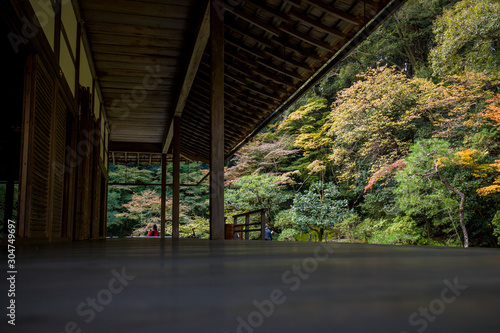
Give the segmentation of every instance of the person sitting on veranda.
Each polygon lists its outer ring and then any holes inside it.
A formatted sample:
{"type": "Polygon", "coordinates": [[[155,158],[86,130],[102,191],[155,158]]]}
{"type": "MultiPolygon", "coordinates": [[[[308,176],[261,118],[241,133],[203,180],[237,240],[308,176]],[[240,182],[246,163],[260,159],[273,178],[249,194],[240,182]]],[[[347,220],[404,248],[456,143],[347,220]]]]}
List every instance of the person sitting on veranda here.
{"type": "Polygon", "coordinates": [[[148,236],[151,237],[155,237],[159,236],[159,233],[157,229],[157,225],[156,224],[152,226],[154,227],[148,231],[148,236]]]}
{"type": "Polygon", "coordinates": [[[270,240],[270,241],[274,240],[272,238],[272,232],[266,224],[265,231],[265,240],[270,240]]]}

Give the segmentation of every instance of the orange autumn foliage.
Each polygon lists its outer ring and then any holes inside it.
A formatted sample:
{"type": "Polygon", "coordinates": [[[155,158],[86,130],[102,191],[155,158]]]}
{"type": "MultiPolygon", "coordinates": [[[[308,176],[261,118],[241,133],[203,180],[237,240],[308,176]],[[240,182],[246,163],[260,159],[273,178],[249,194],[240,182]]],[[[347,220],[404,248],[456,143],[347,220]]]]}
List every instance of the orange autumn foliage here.
{"type": "Polygon", "coordinates": [[[486,102],[488,103],[484,112],[481,113],[482,116],[489,118],[494,121],[496,122],[497,129],[500,130],[500,94],[497,94],[496,96],[486,102]]]}
{"type": "MultiPolygon", "coordinates": [[[[487,101],[487,105],[485,111],[480,114],[496,122],[497,130],[500,130],[500,94],[498,94],[491,99],[487,101]]],[[[478,189],[477,192],[480,196],[484,196],[496,193],[500,193],[500,175],[499,175],[494,181],[492,185],[478,189]]],[[[500,160],[496,160],[496,162],[490,166],[493,168],[500,174],[500,164],[500,160]]]]}

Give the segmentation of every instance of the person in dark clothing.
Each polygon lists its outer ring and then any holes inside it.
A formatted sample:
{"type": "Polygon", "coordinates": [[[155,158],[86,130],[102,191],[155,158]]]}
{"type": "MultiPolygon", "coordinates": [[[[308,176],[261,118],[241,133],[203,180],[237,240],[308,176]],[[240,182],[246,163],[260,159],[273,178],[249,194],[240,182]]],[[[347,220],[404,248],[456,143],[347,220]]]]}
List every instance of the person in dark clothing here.
{"type": "Polygon", "coordinates": [[[272,232],[266,224],[265,231],[265,240],[270,240],[270,241],[274,240],[272,238],[272,232]]]}
{"type": "Polygon", "coordinates": [[[159,233],[157,229],[157,225],[156,224],[152,226],[154,227],[148,231],[148,236],[151,237],[155,237],[159,236],[159,233]]]}

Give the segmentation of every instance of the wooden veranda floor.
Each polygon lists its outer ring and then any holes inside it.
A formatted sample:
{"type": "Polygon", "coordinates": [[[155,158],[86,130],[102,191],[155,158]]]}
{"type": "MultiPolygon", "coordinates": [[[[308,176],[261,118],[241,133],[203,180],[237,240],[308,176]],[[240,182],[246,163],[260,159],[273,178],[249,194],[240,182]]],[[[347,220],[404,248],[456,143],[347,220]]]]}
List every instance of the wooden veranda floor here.
{"type": "MultiPolygon", "coordinates": [[[[403,247],[341,244],[293,243],[246,241],[214,241],[142,239],[125,239],[57,245],[17,247],[18,274],[16,284],[17,319],[15,327],[7,327],[5,314],[0,325],[2,332],[80,332],[159,332],[354,332],[415,332],[425,327],[425,332],[460,332],[497,333],[500,326],[500,251],[493,249],[460,249],[421,247],[403,247]]],[[[2,278],[2,295],[6,294],[7,286],[2,278]]]]}

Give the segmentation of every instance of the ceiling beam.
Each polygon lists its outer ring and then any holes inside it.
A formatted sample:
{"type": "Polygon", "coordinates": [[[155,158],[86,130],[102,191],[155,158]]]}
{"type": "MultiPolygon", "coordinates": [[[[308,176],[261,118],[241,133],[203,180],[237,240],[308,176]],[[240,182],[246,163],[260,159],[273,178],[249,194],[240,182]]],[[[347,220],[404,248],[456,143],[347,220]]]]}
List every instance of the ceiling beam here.
{"type": "Polygon", "coordinates": [[[306,2],[322,10],[335,17],[339,18],[339,19],[355,25],[362,25],[363,22],[352,14],[345,12],[336,8],[334,4],[335,0],[333,4],[327,4],[320,0],[303,0],[306,2]]]}
{"type": "MultiPolygon", "coordinates": [[[[227,28],[253,40],[258,44],[262,44],[265,48],[264,50],[260,50],[257,54],[259,58],[266,58],[270,57],[286,63],[290,65],[295,67],[300,68],[306,71],[311,71],[311,67],[304,63],[290,58],[289,56],[284,55],[282,49],[287,48],[294,50],[298,46],[290,44],[286,39],[282,39],[278,42],[274,40],[270,40],[263,36],[258,36],[254,34],[248,29],[244,29],[237,25],[232,25],[227,28]]],[[[317,58],[318,56],[310,52],[306,52],[305,56],[311,55],[317,58]]],[[[305,51],[300,49],[301,53],[305,51]]]]}
{"type": "MultiPolygon", "coordinates": [[[[204,52],[206,48],[210,35],[210,1],[207,2],[202,21],[200,25],[196,40],[183,83],[175,109],[174,116],[181,116],[183,111],[193,83],[204,52]]],[[[163,153],[166,153],[170,147],[173,137],[173,116],[171,121],[166,129],[168,131],[163,146],[163,153]]]]}
{"type": "Polygon", "coordinates": [[[149,143],[125,142],[121,142],[111,141],[109,147],[109,151],[114,152],[124,152],[145,153],[161,153],[161,144],[149,143]]]}
{"type": "Polygon", "coordinates": [[[299,74],[291,70],[289,70],[284,67],[275,65],[272,61],[265,61],[258,59],[252,59],[246,58],[238,52],[231,52],[228,50],[226,50],[225,54],[230,56],[247,65],[253,68],[258,68],[257,64],[261,64],[261,65],[271,69],[279,73],[294,79],[303,80],[304,78],[299,74]]]}
{"type": "Polygon", "coordinates": [[[311,45],[315,46],[328,52],[332,52],[333,47],[329,44],[313,37],[305,33],[303,33],[295,29],[291,26],[286,24],[281,24],[280,28],[284,31],[293,36],[304,42],[308,43],[311,45]]]}
{"type": "Polygon", "coordinates": [[[240,9],[235,8],[234,10],[230,11],[231,13],[240,18],[250,23],[271,34],[276,36],[280,36],[281,34],[281,30],[276,27],[261,20],[247,13],[240,9]]]}
{"type": "Polygon", "coordinates": [[[319,19],[315,19],[311,17],[304,13],[303,13],[293,9],[289,11],[289,15],[297,19],[303,24],[317,29],[323,32],[334,36],[343,40],[347,38],[346,34],[333,27],[330,27],[322,23],[319,19]]]}

